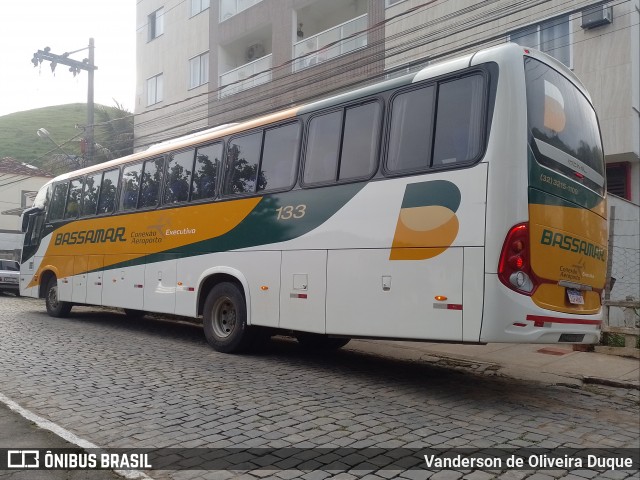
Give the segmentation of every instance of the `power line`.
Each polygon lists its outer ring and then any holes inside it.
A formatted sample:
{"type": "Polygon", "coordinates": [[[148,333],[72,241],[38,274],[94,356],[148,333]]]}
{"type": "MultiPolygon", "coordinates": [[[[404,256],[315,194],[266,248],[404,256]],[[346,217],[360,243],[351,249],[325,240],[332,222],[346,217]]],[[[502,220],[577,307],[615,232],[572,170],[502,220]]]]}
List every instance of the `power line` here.
{"type": "MultiPolygon", "coordinates": [[[[196,108],[208,107],[211,102],[208,101],[202,104],[197,104],[189,103],[189,105],[182,110],[179,109],[172,112],[172,116],[176,116],[182,113],[188,113],[190,114],[188,118],[190,122],[201,120],[205,120],[209,115],[200,117],[196,117],[197,112],[196,108]]],[[[279,86],[284,85],[283,81],[286,82],[288,78],[293,77],[295,73],[282,77],[281,77],[276,80],[271,82],[270,88],[266,91],[268,95],[272,96],[272,92],[279,86]]],[[[153,119],[145,122],[138,123],[138,127],[150,126],[157,122],[162,122],[162,119],[153,119]]],[[[375,60],[381,59],[386,53],[389,58],[389,52],[382,52],[381,54],[374,54],[369,56],[370,59],[375,60]]],[[[176,102],[176,103],[164,106],[149,112],[151,113],[157,112],[161,108],[168,108],[182,102],[176,102]]],[[[505,13],[499,16],[494,16],[489,19],[489,21],[494,21],[505,17],[505,13]]],[[[258,98],[254,96],[248,97],[245,95],[243,99],[253,102],[258,98]]],[[[454,33],[458,33],[460,32],[450,32],[451,27],[448,27],[445,31],[445,35],[450,35],[454,33]]],[[[423,42],[416,45],[409,45],[409,47],[414,47],[428,44],[430,42],[423,42]]],[[[293,82],[285,85],[289,88],[295,88],[296,84],[293,82]]],[[[534,5],[528,4],[527,8],[531,8],[545,2],[539,2],[534,5]]],[[[201,95],[208,95],[221,89],[206,92],[201,95]]],[[[217,101],[218,110],[222,105],[224,108],[224,103],[217,101]]],[[[519,11],[513,12],[507,12],[511,15],[527,9],[521,9],[519,11]]],[[[408,31],[403,31],[398,35],[405,35],[408,31]]],[[[276,71],[280,66],[271,69],[271,72],[276,71]]],[[[234,106],[238,106],[237,101],[234,97],[234,106]]],[[[373,48],[377,44],[372,44],[368,46],[373,48]]],[[[433,21],[438,22],[442,19],[438,18],[433,21]]],[[[388,37],[381,41],[388,41],[390,37],[388,37]]],[[[483,39],[484,43],[491,39],[483,39]]],[[[470,20],[466,18],[465,23],[468,23],[470,20]]],[[[509,32],[505,32],[499,36],[505,35],[509,32]]],[[[405,52],[400,51],[396,54],[400,54],[405,52]]],[[[192,97],[188,100],[192,100],[197,97],[192,97]]],[[[424,29],[425,24],[420,26],[424,29]]],[[[263,87],[261,92],[265,92],[263,87]]],[[[582,5],[580,9],[585,8],[582,5]]],[[[227,109],[222,111],[226,113],[227,109]]],[[[162,131],[158,131],[157,133],[162,133],[162,131]]],[[[499,9],[497,13],[501,13],[499,9]]],[[[142,112],[139,116],[144,114],[142,112]]]]}
{"type": "MultiPolygon", "coordinates": [[[[469,29],[469,23],[479,18],[477,17],[463,19],[458,25],[448,26],[435,32],[438,36],[431,39],[435,34],[433,32],[425,42],[421,37],[418,42],[414,39],[394,47],[394,51],[390,52],[374,53],[367,58],[368,63],[358,63],[358,67],[369,65],[374,62],[370,61],[381,59],[386,54],[387,58],[404,53],[418,47],[428,45],[447,36],[451,36],[469,29]],[[457,31],[451,28],[457,26],[457,31]]],[[[296,74],[290,74],[271,82],[266,90],[262,88],[260,93],[243,97],[243,101],[239,104],[235,98],[230,102],[217,102],[218,111],[216,113],[224,113],[276,95],[279,90],[296,88],[296,81],[288,82],[288,80],[296,74]],[[232,109],[223,109],[227,103],[232,103],[232,109]]],[[[205,120],[209,117],[208,113],[204,116],[197,116],[198,108],[208,107],[211,102],[208,101],[199,105],[190,103],[183,111],[179,110],[170,113],[174,118],[182,113],[190,113],[185,122],[149,134],[142,137],[150,137],[185,126],[196,121],[205,120]]],[[[503,40],[512,29],[504,30],[504,26],[498,26],[480,32],[474,31],[470,36],[477,36],[481,34],[502,30],[498,35],[483,38],[476,42],[459,47],[455,52],[472,49],[479,45],[503,40]]],[[[475,27],[499,20],[508,16],[516,15],[538,5],[546,2],[542,1],[532,5],[529,1],[526,8],[521,8],[516,11],[509,10],[505,15],[504,9],[498,9],[493,16],[480,15],[486,19],[472,26],[475,27]]],[[[460,38],[441,45],[440,49],[445,51],[430,58],[441,58],[452,54],[451,50],[444,50],[452,44],[460,42],[460,38]]],[[[164,120],[160,118],[137,124],[138,127],[149,127],[164,120]]],[[[594,4],[586,2],[580,6],[562,15],[569,15],[594,4]]],[[[334,70],[328,74],[333,77],[344,72],[345,68],[341,70],[334,70]]],[[[523,18],[514,18],[511,23],[519,22],[523,18]]],[[[352,70],[356,65],[350,64],[346,69],[352,70]]],[[[209,91],[202,95],[209,95],[216,91],[209,91]]],[[[579,42],[568,42],[568,45],[574,45],[579,42]]],[[[606,33],[610,34],[620,30],[620,29],[606,33]]],[[[167,108],[173,105],[168,105],[160,108],[167,108]]],[[[140,144],[144,146],[154,142],[140,144]]],[[[575,5],[575,2],[565,2],[565,4],[570,3],[575,5]]],[[[436,18],[432,23],[441,20],[436,18]]],[[[400,32],[401,36],[407,32],[400,32]]],[[[326,79],[326,72],[325,77],[318,80],[326,79]]],[[[326,91],[321,95],[327,95],[326,91]]],[[[421,27],[425,27],[424,23],[421,27]]]]}
{"type": "MultiPolygon", "coordinates": [[[[518,14],[548,2],[550,0],[541,0],[533,4],[529,1],[523,1],[498,8],[488,14],[482,13],[461,19],[462,15],[492,4],[498,0],[486,0],[486,1],[409,28],[370,44],[366,47],[371,53],[358,62],[358,68],[364,68],[384,59],[400,55],[433,43],[447,36],[452,36],[468,30],[518,14]],[[458,22],[444,27],[419,38],[411,38],[407,41],[394,46],[392,51],[375,52],[376,48],[387,42],[392,41],[455,18],[461,18],[458,22]],[[514,10],[514,6],[520,6],[525,3],[526,7],[514,10]],[[484,20],[475,24],[479,19],[484,20]]],[[[160,110],[178,106],[171,114],[174,118],[186,114],[183,122],[142,136],[137,138],[153,138],[206,119],[210,117],[208,110],[214,103],[218,108],[217,114],[223,114],[265,100],[285,91],[299,86],[302,79],[296,78],[299,72],[291,72],[272,81],[266,89],[262,86],[259,92],[252,95],[244,95],[240,104],[234,96],[225,101],[220,99],[209,100],[209,96],[220,91],[222,87],[176,102],[162,106],[153,110],[110,120],[112,122],[133,116],[139,118],[146,114],[156,113],[160,110]],[[195,104],[191,101],[204,96],[205,101],[195,104]]],[[[457,52],[472,49],[480,44],[501,43],[512,29],[503,24],[480,31],[475,30],[468,36],[439,45],[438,49],[443,50],[468,38],[499,31],[500,33],[454,50],[457,52]]],[[[367,29],[371,31],[394,22],[418,14],[420,9],[433,9],[432,0],[394,16],[367,29]]],[[[163,117],[139,122],[136,127],[150,128],[155,124],[165,123],[163,117]]],[[[582,5],[560,15],[567,15],[580,11],[586,7],[606,3],[585,1],[582,5]]],[[[284,68],[289,68],[297,58],[265,71],[273,74],[284,68]]],[[[557,13],[566,5],[575,5],[575,1],[569,1],[550,7],[542,12],[553,10],[557,13]]],[[[329,75],[343,74],[352,69],[352,64],[337,71],[333,70],[329,75]]],[[[137,145],[144,147],[175,135],[170,135],[137,145]]],[[[451,55],[451,51],[445,51],[429,58],[431,60],[451,55]]],[[[309,101],[334,92],[324,90],[321,94],[310,97],[309,101]]],[[[525,16],[510,20],[506,25],[509,26],[523,20],[525,16]]],[[[349,88],[356,84],[363,84],[362,78],[348,86],[339,87],[342,89],[349,88]]],[[[387,70],[369,80],[371,81],[388,74],[387,70]]],[[[173,5],[169,10],[175,9],[185,1],[173,5]]],[[[617,29],[599,36],[611,34],[621,30],[617,29]]],[[[253,117],[266,111],[248,114],[253,117]]],[[[581,42],[568,42],[567,45],[571,46],[581,42]]],[[[110,122],[95,123],[95,126],[103,125],[110,122]]],[[[624,0],[617,3],[618,6],[630,0],[624,0]]],[[[327,79],[327,73],[319,81],[327,79]]],[[[421,58],[416,63],[424,63],[421,58]]],[[[403,69],[406,64],[397,67],[403,69]]]]}
{"type": "MultiPolygon", "coordinates": [[[[202,103],[193,104],[191,101],[199,97],[204,97],[220,91],[222,87],[216,90],[208,91],[181,101],[168,104],[146,112],[142,112],[136,115],[138,118],[147,114],[157,113],[161,109],[166,109],[189,102],[186,106],[171,112],[173,117],[183,114],[190,114],[187,118],[188,121],[183,123],[182,126],[199,121],[206,120],[209,116],[207,111],[205,116],[196,116],[199,109],[207,108],[212,104],[216,103],[220,106],[220,100],[206,101],[202,103]]],[[[473,6],[451,13],[427,23],[416,26],[396,34],[397,37],[407,35],[413,33],[419,29],[423,29],[433,24],[440,23],[444,19],[453,18],[474,9],[480,8],[495,2],[495,0],[491,1],[487,0],[473,6]]],[[[433,8],[432,1],[417,6],[411,9],[400,13],[366,30],[372,30],[386,24],[390,24],[400,20],[404,17],[409,17],[418,14],[420,9],[426,8],[427,10],[433,8]]],[[[154,124],[163,122],[165,120],[164,119],[152,119],[138,123],[136,127],[150,127],[154,124]]],[[[281,68],[288,68],[296,60],[295,58],[282,65],[277,66],[265,71],[271,73],[276,72],[281,68]]],[[[285,76],[271,82],[274,84],[280,84],[288,78],[297,74],[297,71],[285,76]]],[[[379,42],[369,45],[368,47],[378,46],[382,42],[390,41],[394,37],[385,37],[379,42]]],[[[585,2],[578,10],[582,9],[586,6],[592,6],[603,2],[593,3],[585,2]]],[[[546,2],[539,2],[534,4],[529,3],[528,8],[532,8],[546,2]]],[[[559,10],[563,5],[576,2],[568,2],[557,7],[551,7],[559,10]]],[[[505,14],[500,17],[493,18],[493,21],[503,18],[508,14],[505,14]]],[[[245,95],[243,98],[253,101],[253,99],[245,95]]],[[[377,58],[372,56],[373,61],[380,59],[380,55],[377,58]]],[[[154,133],[156,134],[161,133],[168,130],[162,130],[154,133]]],[[[440,6],[450,0],[446,0],[438,5],[440,6]]],[[[171,9],[176,8],[181,3],[174,5],[171,9]]],[[[295,88],[293,84],[289,84],[289,88],[295,88]]],[[[510,11],[509,16],[515,13],[510,11]]],[[[523,17],[513,21],[522,20],[523,17]]],[[[469,18],[464,21],[469,23],[469,18]]],[[[230,109],[226,109],[225,113],[230,109]]]]}

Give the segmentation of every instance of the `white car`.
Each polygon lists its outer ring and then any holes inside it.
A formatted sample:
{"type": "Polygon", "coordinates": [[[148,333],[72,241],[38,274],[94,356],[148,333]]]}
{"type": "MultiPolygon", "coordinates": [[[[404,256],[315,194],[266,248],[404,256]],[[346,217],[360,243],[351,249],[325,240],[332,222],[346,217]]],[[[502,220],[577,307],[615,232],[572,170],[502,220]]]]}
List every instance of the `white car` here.
{"type": "Polygon", "coordinates": [[[19,288],[20,267],[18,261],[0,259],[0,292],[9,292],[20,297],[19,288]]]}

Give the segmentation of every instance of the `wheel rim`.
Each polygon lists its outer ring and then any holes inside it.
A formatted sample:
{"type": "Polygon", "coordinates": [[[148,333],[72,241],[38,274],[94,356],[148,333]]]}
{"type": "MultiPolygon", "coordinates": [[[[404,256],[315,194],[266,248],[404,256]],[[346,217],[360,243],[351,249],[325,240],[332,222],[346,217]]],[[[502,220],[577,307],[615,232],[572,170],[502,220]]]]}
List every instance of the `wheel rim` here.
{"type": "Polygon", "coordinates": [[[229,297],[221,297],[216,302],[213,308],[212,323],[213,331],[216,336],[220,338],[228,338],[234,331],[237,324],[237,313],[235,305],[229,297]]]}
{"type": "Polygon", "coordinates": [[[50,288],[49,289],[47,297],[48,301],[49,304],[52,309],[56,309],[58,306],[57,285],[55,285],[50,288]]]}

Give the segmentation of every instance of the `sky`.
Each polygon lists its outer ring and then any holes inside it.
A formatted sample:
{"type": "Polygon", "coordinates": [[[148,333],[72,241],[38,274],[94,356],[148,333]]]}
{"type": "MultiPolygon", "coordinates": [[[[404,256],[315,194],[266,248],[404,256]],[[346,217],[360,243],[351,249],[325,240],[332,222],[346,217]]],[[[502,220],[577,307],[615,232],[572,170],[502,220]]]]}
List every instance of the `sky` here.
{"type": "MultiPolygon", "coordinates": [[[[34,53],[49,46],[52,53],[59,55],[88,47],[90,37],[95,39],[95,58],[94,103],[110,106],[116,101],[130,111],[134,110],[136,82],[135,74],[136,0],[12,0],[1,2],[0,11],[0,116],[15,112],[68,103],[87,103],[87,71],[82,71],[75,77],[68,70],[68,66],[58,65],[53,75],[48,60],[35,68],[31,62],[34,53]]],[[[69,55],[79,62],[88,57],[88,50],[69,55]]]]}

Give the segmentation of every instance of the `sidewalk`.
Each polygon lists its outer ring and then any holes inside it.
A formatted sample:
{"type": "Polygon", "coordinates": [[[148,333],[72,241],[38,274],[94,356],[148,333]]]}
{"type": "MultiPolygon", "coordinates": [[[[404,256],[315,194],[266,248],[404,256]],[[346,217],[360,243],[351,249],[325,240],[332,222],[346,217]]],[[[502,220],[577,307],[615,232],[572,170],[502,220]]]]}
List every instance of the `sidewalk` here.
{"type": "MultiPolygon", "coordinates": [[[[53,449],[64,448],[77,448],[77,446],[66,441],[48,430],[41,428],[0,402],[0,448],[22,449],[45,448],[53,449]]],[[[4,479],[21,480],[122,480],[122,477],[109,470],[0,470],[0,476],[4,479]]]]}
{"type": "Polygon", "coordinates": [[[479,372],[488,372],[509,377],[546,383],[579,386],[590,383],[640,390],[640,360],[599,353],[574,351],[572,345],[560,344],[543,345],[523,344],[506,344],[468,345],[413,342],[397,342],[366,340],[353,340],[344,348],[352,350],[415,361],[420,361],[475,370],[479,372]]]}

